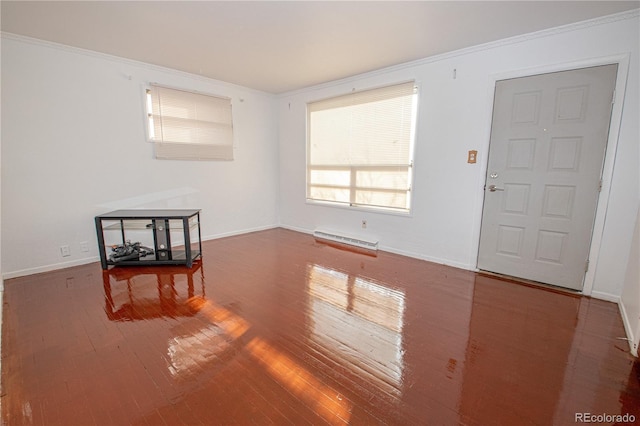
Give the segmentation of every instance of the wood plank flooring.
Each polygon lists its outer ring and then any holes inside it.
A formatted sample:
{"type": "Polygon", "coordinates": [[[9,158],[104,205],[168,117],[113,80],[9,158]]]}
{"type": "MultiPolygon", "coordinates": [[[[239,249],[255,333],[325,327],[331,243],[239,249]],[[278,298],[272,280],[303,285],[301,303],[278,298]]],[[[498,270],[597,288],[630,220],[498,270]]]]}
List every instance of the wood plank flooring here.
{"type": "Polygon", "coordinates": [[[5,425],[328,425],[551,425],[576,424],[577,416],[607,415],[603,424],[614,424],[620,414],[640,418],[640,364],[630,353],[616,304],[549,291],[384,252],[372,256],[326,245],[306,235],[281,228],[204,242],[202,260],[192,267],[117,267],[103,273],[98,263],[5,281],[2,333],[2,420],[5,425]]]}

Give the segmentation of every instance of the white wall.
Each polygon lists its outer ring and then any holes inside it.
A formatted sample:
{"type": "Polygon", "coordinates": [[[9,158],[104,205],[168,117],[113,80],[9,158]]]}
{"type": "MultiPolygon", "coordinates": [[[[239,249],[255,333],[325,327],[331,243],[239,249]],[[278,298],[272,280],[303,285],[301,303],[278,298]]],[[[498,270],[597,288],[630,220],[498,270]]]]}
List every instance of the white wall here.
{"type": "Polygon", "coordinates": [[[277,226],[278,156],[276,102],[273,96],[225,83],[147,65],[4,34],[2,38],[2,262],[1,269],[5,278],[81,263],[97,259],[97,246],[93,219],[95,215],[119,208],[151,207],[166,208],[201,208],[202,234],[205,239],[223,235],[277,226]],[[144,86],[148,81],[232,98],[236,142],[235,161],[170,161],[153,159],[153,146],[146,142],[144,120],[144,86]],[[70,245],[71,256],[62,258],[60,245],[70,245]],[[89,242],[90,252],[81,252],[80,242],[89,242]]]}
{"type": "MultiPolygon", "coordinates": [[[[473,270],[476,264],[493,95],[495,80],[501,76],[522,76],[574,64],[589,64],[614,56],[628,66],[628,76],[623,108],[617,104],[617,155],[614,168],[614,152],[608,152],[609,179],[605,182],[605,199],[600,203],[607,211],[599,211],[602,231],[598,238],[598,259],[592,259],[592,295],[617,301],[621,293],[635,220],[635,206],[640,198],[638,167],[640,138],[638,127],[639,80],[638,53],[639,20],[637,11],[601,20],[539,33],[461,51],[286,94],[280,97],[280,221],[282,226],[308,232],[320,227],[378,239],[383,249],[473,270]],[[305,204],[305,126],[307,102],[362,89],[403,81],[414,78],[421,86],[413,193],[413,207],[411,217],[305,204]],[[467,151],[473,149],[479,150],[478,164],[466,164],[467,151]],[[367,219],[367,229],[361,229],[361,219],[367,219]],[[454,68],[458,78],[452,77],[454,68]]],[[[625,85],[622,77],[617,83],[625,85]]],[[[620,76],[627,76],[625,68],[620,76]]]]}
{"type": "Polygon", "coordinates": [[[640,342],[640,209],[635,209],[638,211],[630,256],[626,271],[624,285],[621,297],[620,306],[626,331],[630,341],[631,352],[637,356],[640,342]]]}
{"type": "Polygon", "coordinates": [[[616,17],[497,42],[275,97],[238,86],[133,62],[7,35],[2,36],[2,189],[2,262],[0,268],[5,278],[97,259],[93,216],[118,207],[202,207],[203,237],[208,238],[278,225],[305,231],[321,227],[379,238],[381,248],[468,269],[475,269],[490,125],[492,89],[496,78],[613,57],[627,57],[626,93],[615,131],[617,152],[607,158],[612,170],[605,184],[601,232],[596,237],[598,258],[592,260],[592,295],[617,301],[622,293],[636,217],[634,208],[640,199],[639,168],[639,83],[638,48],[639,20],[637,11],[616,17]],[[421,86],[412,216],[408,217],[305,204],[305,108],[307,101],[414,78],[421,86]],[[237,141],[235,162],[190,162],[153,160],[152,146],[144,141],[143,85],[150,81],[232,97],[237,141]],[[471,149],[480,151],[477,165],[466,164],[466,152],[471,149]],[[72,256],[63,258],[58,248],[69,244],[72,256]],[[80,252],[82,241],[90,242],[90,253],[80,252]],[[359,228],[362,218],[369,222],[366,231],[359,228]]]}

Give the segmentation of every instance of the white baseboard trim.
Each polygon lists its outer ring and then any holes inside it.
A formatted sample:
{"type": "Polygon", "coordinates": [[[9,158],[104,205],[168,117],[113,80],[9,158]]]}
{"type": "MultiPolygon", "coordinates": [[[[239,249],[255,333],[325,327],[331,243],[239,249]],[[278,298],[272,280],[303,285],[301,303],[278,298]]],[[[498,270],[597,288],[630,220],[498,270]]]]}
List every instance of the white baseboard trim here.
{"type": "Polygon", "coordinates": [[[313,234],[313,230],[306,229],[293,226],[285,225],[281,224],[277,226],[279,227],[293,231],[307,234],[311,235],[313,234]]]}
{"type": "MultiPolygon", "coordinates": [[[[78,266],[100,261],[99,255],[87,258],[79,259],[67,262],[58,263],[52,264],[20,270],[2,273],[2,279],[4,280],[57,270],[78,266]]],[[[278,225],[266,225],[268,226],[263,226],[225,233],[216,234],[208,236],[202,236],[202,241],[217,239],[237,235],[271,229],[278,227],[278,225]]]]}
{"type": "Polygon", "coordinates": [[[630,351],[633,356],[638,357],[638,346],[632,325],[629,318],[624,305],[621,299],[618,304],[624,327],[626,336],[628,340],[630,351]]]}
{"type": "Polygon", "coordinates": [[[591,297],[594,298],[610,302],[617,304],[624,328],[626,337],[629,345],[630,352],[633,356],[638,357],[638,344],[635,339],[634,330],[620,296],[614,295],[609,293],[596,291],[591,291],[591,297]]]}
{"type": "Polygon", "coordinates": [[[95,262],[99,262],[100,258],[97,256],[93,257],[79,259],[71,261],[47,265],[15,271],[3,273],[2,277],[4,281],[5,280],[25,276],[57,270],[63,269],[76,266],[79,266],[95,262]]]}
{"type": "Polygon", "coordinates": [[[238,231],[234,231],[216,234],[201,237],[203,242],[205,241],[212,240],[234,236],[267,230],[277,228],[280,226],[276,224],[268,225],[240,230],[238,231]]]}
{"type": "Polygon", "coordinates": [[[593,290],[591,293],[590,297],[619,304],[620,302],[620,296],[604,292],[593,290]]]}
{"type": "MultiPolygon", "coordinates": [[[[388,246],[380,245],[378,250],[400,255],[443,265],[471,271],[476,271],[476,266],[460,262],[453,261],[445,259],[427,256],[417,253],[398,249],[388,246]]],[[[280,227],[294,231],[312,235],[314,231],[287,225],[280,225],[280,227]]]]}
{"type": "Polygon", "coordinates": [[[380,249],[381,250],[396,254],[430,262],[460,269],[471,271],[475,271],[476,269],[475,265],[469,265],[464,263],[436,257],[427,256],[409,251],[394,249],[396,248],[385,246],[381,246],[380,249]]]}

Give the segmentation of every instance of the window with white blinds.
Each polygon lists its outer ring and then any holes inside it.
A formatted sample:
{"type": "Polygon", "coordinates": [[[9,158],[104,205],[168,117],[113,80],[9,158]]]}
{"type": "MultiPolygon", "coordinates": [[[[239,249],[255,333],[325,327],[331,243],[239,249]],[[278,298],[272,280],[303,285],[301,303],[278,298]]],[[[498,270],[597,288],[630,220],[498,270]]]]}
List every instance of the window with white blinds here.
{"type": "Polygon", "coordinates": [[[233,132],[231,99],[180,90],[155,85],[151,85],[147,92],[147,108],[149,124],[149,139],[155,143],[155,158],[166,159],[197,160],[233,160],[233,132]]]}
{"type": "Polygon", "coordinates": [[[307,190],[307,199],[345,205],[375,208],[406,212],[410,211],[413,153],[417,105],[417,90],[414,81],[345,95],[308,104],[307,190]]]}

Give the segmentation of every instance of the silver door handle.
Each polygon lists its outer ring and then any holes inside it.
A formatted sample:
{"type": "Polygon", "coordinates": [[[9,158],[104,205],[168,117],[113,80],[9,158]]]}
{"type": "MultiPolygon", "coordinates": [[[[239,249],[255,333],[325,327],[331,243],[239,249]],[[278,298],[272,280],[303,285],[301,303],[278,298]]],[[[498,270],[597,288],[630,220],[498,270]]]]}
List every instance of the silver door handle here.
{"type": "Polygon", "coordinates": [[[489,191],[491,192],[500,191],[504,191],[504,189],[500,188],[498,188],[494,185],[490,185],[489,187],[489,191]]]}

